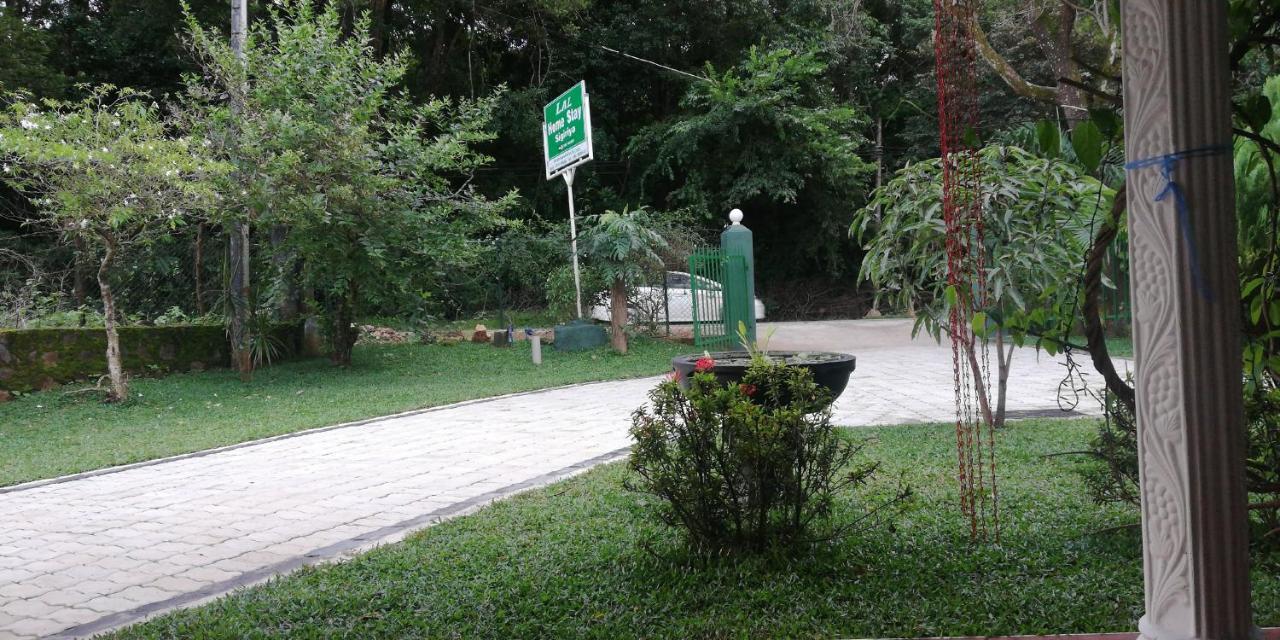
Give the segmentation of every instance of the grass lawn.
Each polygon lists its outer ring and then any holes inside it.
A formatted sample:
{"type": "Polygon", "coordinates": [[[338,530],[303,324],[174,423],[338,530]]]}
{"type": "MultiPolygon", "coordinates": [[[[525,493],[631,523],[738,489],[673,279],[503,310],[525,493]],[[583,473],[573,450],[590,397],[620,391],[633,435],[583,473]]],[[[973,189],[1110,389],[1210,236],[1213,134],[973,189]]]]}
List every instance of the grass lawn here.
{"type": "MultiPolygon", "coordinates": [[[[1132,339],[1129,337],[1106,337],[1105,341],[1108,353],[1113,358],[1133,358],[1133,350],[1132,339]]],[[[1074,344],[1081,345],[1087,344],[1087,339],[1082,335],[1075,335],[1070,338],[1070,342],[1074,344]]]]}
{"type": "MultiPolygon", "coordinates": [[[[893,526],[813,549],[791,563],[776,559],[699,561],[685,556],[678,536],[646,516],[652,505],[621,487],[627,469],[616,463],[429,529],[345,563],[304,570],[198,608],[176,612],[118,632],[116,638],[358,637],[363,638],[696,638],[903,637],[1133,630],[1143,609],[1139,530],[1117,526],[1138,522],[1135,508],[1092,505],[1069,457],[1041,458],[1043,454],[1079,449],[1094,429],[1093,421],[1044,421],[1013,422],[1000,440],[1000,461],[1003,531],[1002,544],[971,544],[956,507],[954,433],[949,426],[888,427],[853,434],[878,439],[866,452],[885,463],[876,491],[887,492],[901,478],[917,489],[917,497],[893,526]]],[[[1280,624],[1280,582],[1273,568],[1255,575],[1256,623],[1280,624]]]]}
{"type": "Polygon", "coordinates": [[[1112,337],[1106,339],[1109,356],[1116,357],[1133,358],[1133,351],[1132,340],[1128,337],[1112,337]]]}
{"type": "Polygon", "coordinates": [[[454,346],[398,345],[358,346],[350,370],[337,369],[323,359],[289,362],[257,371],[253,383],[243,384],[233,371],[219,370],[132,381],[133,400],[119,406],[106,405],[90,394],[70,395],[59,390],[28,395],[0,406],[0,486],[206,449],[304,429],[470,399],[579,382],[650,375],[669,370],[671,356],[692,350],[689,346],[635,338],[626,357],[605,349],[563,354],[547,347],[541,367],[531,364],[528,343],[522,342],[507,350],[467,343],[454,346]]]}

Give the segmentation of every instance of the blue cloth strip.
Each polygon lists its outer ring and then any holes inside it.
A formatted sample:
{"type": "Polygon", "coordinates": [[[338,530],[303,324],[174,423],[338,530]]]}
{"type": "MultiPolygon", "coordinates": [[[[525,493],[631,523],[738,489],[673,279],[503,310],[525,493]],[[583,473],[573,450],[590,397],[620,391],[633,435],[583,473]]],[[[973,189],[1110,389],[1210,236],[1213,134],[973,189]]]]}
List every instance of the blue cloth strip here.
{"type": "Polygon", "coordinates": [[[1213,302],[1213,296],[1203,273],[1190,217],[1189,207],[1181,186],[1175,181],[1173,174],[1178,162],[1185,159],[1215,156],[1229,153],[1233,148],[1229,145],[1212,145],[1128,162],[1124,165],[1126,170],[1135,170],[1157,166],[1161,167],[1161,174],[1165,181],[1164,187],[1154,196],[1153,201],[1160,202],[1172,195],[1174,199],[1178,213],[1181,231],[1187,246],[1189,266],[1191,270],[1193,283],[1200,296],[1207,301],[1213,302]]]}

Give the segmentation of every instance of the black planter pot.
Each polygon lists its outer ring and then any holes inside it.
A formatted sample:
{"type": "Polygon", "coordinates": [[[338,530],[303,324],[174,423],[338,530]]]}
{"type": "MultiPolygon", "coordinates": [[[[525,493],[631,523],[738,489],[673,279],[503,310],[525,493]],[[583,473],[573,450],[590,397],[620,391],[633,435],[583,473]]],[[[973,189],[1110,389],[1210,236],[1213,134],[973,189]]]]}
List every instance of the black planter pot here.
{"type": "MultiPolygon", "coordinates": [[[[770,351],[765,354],[774,361],[781,360],[789,365],[809,369],[816,383],[830,390],[832,399],[838,398],[845,388],[856,364],[856,357],[849,354],[826,352],[804,352],[770,351]]],[[[721,384],[737,383],[742,379],[750,363],[750,354],[745,351],[715,352],[708,354],[717,363],[709,370],[721,384]]],[[[679,383],[682,388],[688,389],[690,375],[694,373],[697,361],[704,356],[700,354],[676,356],[672,361],[673,367],[679,374],[679,383]]]]}

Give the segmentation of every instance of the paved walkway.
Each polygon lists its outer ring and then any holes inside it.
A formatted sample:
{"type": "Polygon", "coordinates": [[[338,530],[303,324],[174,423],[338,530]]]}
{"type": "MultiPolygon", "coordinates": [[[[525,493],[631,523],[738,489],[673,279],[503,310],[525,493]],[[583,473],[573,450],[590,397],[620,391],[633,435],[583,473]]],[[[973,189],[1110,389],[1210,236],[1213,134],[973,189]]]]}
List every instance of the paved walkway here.
{"type": "MultiPolygon", "coordinates": [[[[0,491],[0,638],[77,637],[116,627],[173,607],[189,605],[313,562],[341,557],[531,487],[542,485],[625,454],[630,412],[641,404],[656,378],[585,385],[474,402],[296,435],[101,473],[0,491]]],[[[900,339],[901,327],[885,324],[870,327],[895,338],[850,345],[823,339],[823,331],[845,335],[849,326],[812,324],[781,329],[772,348],[805,347],[816,340],[830,348],[848,348],[860,355],[854,379],[837,404],[837,422],[854,425],[950,420],[953,415],[949,349],[900,339]]],[[[1061,367],[1051,359],[1017,355],[1011,409],[1052,411],[1061,367]]]]}
{"type": "MultiPolygon", "coordinates": [[[[954,420],[955,413],[952,359],[949,343],[938,344],[928,337],[911,339],[912,319],[895,319],[876,320],[761,323],[757,334],[762,341],[768,336],[767,348],[777,350],[821,350],[853,353],[859,358],[849,386],[835,405],[834,421],[849,426],[886,425],[954,420]]],[[[1074,409],[1077,414],[1102,415],[1097,400],[1080,393],[1078,403],[1072,390],[1079,383],[1062,385],[1067,373],[1064,359],[1028,348],[1016,349],[1012,363],[1006,409],[1010,417],[1048,416],[1061,415],[1060,406],[1074,409]],[[1060,389],[1063,396],[1061,406],[1058,400],[1060,389]]],[[[1101,390],[1103,383],[1086,354],[1076,355],[1076,361],[1091,388],[1101,390]]],[[[992,378],[996,372],[994,347],[989,355],[992,378]]],[[[1118,368],[1123,372],[1129,361],[1118,360],[1118,368]]]]}

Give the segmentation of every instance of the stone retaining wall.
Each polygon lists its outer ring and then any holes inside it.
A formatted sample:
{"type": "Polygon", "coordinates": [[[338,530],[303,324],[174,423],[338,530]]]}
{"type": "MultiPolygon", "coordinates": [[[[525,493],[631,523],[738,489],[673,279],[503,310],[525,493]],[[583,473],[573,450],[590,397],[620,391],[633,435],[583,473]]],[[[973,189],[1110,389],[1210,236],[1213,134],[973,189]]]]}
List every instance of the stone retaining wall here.
{"type": "MultiPolygon", "coordinates": [[[[94,378],[106,374],[106,335],[102,328],[53,328],[49,329],[0,329],[0,400],[6,399],[14,392],[45,390],[66,382],[94,378]]],[[[230,366],[228,342],[224,327],[219,325],[179,325],[159,327],[132,326],[119,328],[124,368],[134,375],[196,370],[230,366]]],[[[302,340],[302,325],[278,325],[271,328],[271,335],[285,358],[299,353],[302,340]]]]}

